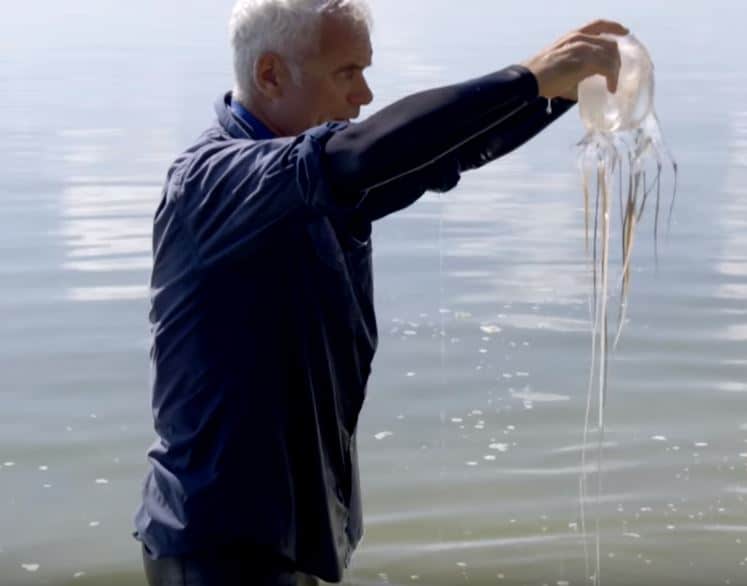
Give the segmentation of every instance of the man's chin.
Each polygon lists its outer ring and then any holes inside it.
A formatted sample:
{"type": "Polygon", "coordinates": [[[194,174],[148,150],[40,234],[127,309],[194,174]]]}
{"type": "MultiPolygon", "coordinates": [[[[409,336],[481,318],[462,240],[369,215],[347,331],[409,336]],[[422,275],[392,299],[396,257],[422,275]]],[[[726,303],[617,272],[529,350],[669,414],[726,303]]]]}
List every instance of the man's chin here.
{"type": "Polygon", "coordinates": [[[338,116],[337,117],[333,116],[326,117],[318,119],[317,120],[315,125],[322,125],[328,123],[348,123],[352,122],[357,117],[357,113],[355,116],[346,117],[338,116]]]}

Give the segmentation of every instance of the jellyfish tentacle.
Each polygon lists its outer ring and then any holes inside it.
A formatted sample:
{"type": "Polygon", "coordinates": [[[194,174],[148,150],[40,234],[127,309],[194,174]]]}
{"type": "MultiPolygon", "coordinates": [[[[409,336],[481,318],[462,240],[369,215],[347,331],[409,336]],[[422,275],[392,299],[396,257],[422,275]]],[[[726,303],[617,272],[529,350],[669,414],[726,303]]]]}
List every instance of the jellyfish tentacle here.
{"type": "Polygon", "coordinates": [[[672,158],[672,162],[674,177],[674,184],[671,201],[668,214],[667,225],[667,232],[669,233],[671,229],[671,224],[672,216],[674,208],[678,184],[678,164],[672,158]]]}
{"type": "Polygon", "coordinates": [[[653,107],[654,87],[653,64],[646,50],[631,34],[618,40],[622,52],[631,56],[621,68],[634,67],[634,74],[621,76],[622,91],[611,94],[598,84],[598,76],[587,79],[579,87],[580,115],[588,131],[583,142],[586,163],[584,181],[585,249],[589,254],[589,204],[592,164],[596,162],[596,191],[592,251],[592,275],[593,289],[590,310],[592,318],[592,356],[589,374],[582,454],[582,471],[579,485],[586,580],[597,586],[601,584],[601,536],[598,509],[595,518],[595,546],[594,572],[590,572],[585,507],[588,492],[586,464],[587,458],[587,444],[592,406],[598,409],[598,428],[596,500],[597,506],[602,492],[602,456],[604,440],[604,409],[607,397],[609,365],[609,343],[612,339],[612,351],[616,348],[624,325],[631,285],[631,266],[637,228],[651,204],[648,197],[656,197],[654,224],[654,257],[658,267],[658,236],[660,219],[663,163],[671,162],[674,175],[674,184],[666,226],[670,230],[677,191],[678,167],[665,145],[653,107]],[[610,291],[616,292],[618,288],[610,289],[609,265],[610,259],[610,211],[616,195],[619,205],[622,253],[622,269],[619,279],[619,307],[617,326],[614,338],[609,335],[609,311],[610,291]],[[618,192],[614,193],[615,173],[618,180],[618,192]],[[655,176],[650,164],[653,158],[656,163],[655,176]],[[598,404],[592,405],[596,396],[598,404]]]}
{"type": "Polygon", "coordinates": [[[585,252],[588,257],[589,250],[589,219],[588,215],[589,211],[589,192],[587,178],[585,174],[583,176],[583,187],[584,209],[584,216],[585,252]]]}
{"type": "MultiPolygon", "coordinates": [[[[599,235],[601,228],[601,216],[602,212],[601,187],[600,177],[598,167],[595,173],[595,183],[596,187],[595,202],[594,233],[593,257],[595,289],[594,293],[595,303],[595,308],[597,307],[598,294],[598,290],[601,284],[600,277],[600,270],[598,261],[600,252],[600,246],[599,235]]],[[[597,315],[596,309],[595,316],[597,315]]]]}
{"type": "Polygon", "coordinates": [[[656,202],[654,220],[654,254],[655,268],[658,269],[658,259],[659,255],[658,250],[658,231],[660,208],[660,201],[661,195],[660,191],[661,183],[660,179],[661,177],[661,171],[662,167],[660,161],[657,168],[656,187],[657,190],[656,195],[656,202]]]}

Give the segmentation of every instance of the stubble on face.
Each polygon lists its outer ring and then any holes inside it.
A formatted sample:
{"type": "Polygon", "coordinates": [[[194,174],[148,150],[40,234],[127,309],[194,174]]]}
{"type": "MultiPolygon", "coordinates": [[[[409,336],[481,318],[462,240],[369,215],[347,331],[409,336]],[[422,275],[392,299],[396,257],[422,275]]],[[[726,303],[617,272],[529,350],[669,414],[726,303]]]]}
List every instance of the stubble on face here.
{"type": "Polygon", "coordinates": [[[324,15],[320,27],[319,52],[307,60],[304,69],[304,91],[309,107],[309,112],[312,126],[335,120],[348,120],[359,116],[360,106],[349,101],[350,87],[344,80],[347,75],[362,76],[362,70],[371,65],[372,51],[369,31],[366,25],[353,19],[349,14],[324,15]]]}

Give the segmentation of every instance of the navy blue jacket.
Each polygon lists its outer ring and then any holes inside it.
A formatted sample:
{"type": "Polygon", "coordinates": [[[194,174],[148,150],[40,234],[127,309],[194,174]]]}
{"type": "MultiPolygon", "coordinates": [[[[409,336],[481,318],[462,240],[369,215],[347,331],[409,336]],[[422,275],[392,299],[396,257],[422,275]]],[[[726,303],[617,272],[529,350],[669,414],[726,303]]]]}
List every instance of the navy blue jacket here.
{"type": "Polygon", "coordinates": [[[154,557],[172,556],[239,543],[266,545],[296,562],[301,569],[330,581],[338,580],[363,532],[354,433],[377,340],[372,290],[370,224],[352,214],[337,214],[320,166],[322,144],[340,125],[322,125],[295,139],[252,140],[224,100],[217,107],[218,123],[172,165],[154,224],[154,264],[152,276],[152,321],[153,409],[158,438],[148,453],[151,467],[145,481],[143,504],[136,515],[137,534],[154,557]]]}
{"type": "MultiPolygon", "coordinates": [[[[154,558],[239,546],[263,545],[295,562],[299,570],[332,582],[339,581],[363,532],[355,431],[377,342],[371,262],[371,221],[415,201],[427,189],[447,189],[455,185],[462,170],[479,166],[522,143],[566,110],[565,106],[550,117],[538,101],[536,82],[528,71],[516,68],[494,83],[502,83],[514,114],[503,126],[484,138],[485,146],[471,142],[411,174],[403,173],[370,189],[343,190],[331,178],[345,176],[352,186],[356,175],[330,172],[325,147],[332,136],[343,136],[349,125],[336,123],[319,126],[293,138],[260,139],[230,108],[230,94],[217,101],[217,123],[172,164],[154,220],[151,294],[153,415],[158,438],[148,452],[150,467],[144,483],[143,502],[135,516],[136,535],[154,558]]],[[[399,166],[412,150],[398,156],[389,149],[368,149],[378,157],[395,157],[399,166]]],[[[366,173],[386,163],[368,155],[366,173]]],[[[348,169],[354,145],[342,149],[348,169]]],[[[395,109],[396,121],[408,118],[395,109]]]]}

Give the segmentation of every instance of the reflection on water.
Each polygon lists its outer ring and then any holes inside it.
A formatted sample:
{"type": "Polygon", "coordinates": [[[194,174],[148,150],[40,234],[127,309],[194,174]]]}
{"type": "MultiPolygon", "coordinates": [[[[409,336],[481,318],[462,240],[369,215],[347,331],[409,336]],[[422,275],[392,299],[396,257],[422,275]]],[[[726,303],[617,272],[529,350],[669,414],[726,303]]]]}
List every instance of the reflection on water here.
{"type": "MultiPolygon", "coordinates": [[[[62,192],[60,202],[61,224],[58,235],[65,248],[65,259],[62,263],[63,270],[75,273],[97,273],[96,284],[71,286],[64,296],[71,301],[97,301],[145,299],[148,291],[142,275],[151,268],[151,221],[154,203],[160,190],[158,183],[138,182],[132,179],[89,176],[70,179],[62,192]]],[[[66,150],[64,160],[75,168],[94,168],[115,158],[117,146],[124,135],[123,131],[116,129],[68,129],[59,133],[65,138],[66,150]]]]}
{"type": "Polygon", "coordinates": [[[67,298],[73,301],[95,301],[118,300],[130,300],[147,298],[148,294],[148,287],[135,285],[133,286],[88,287],[73,288],[68,291],[67,298]]]}

